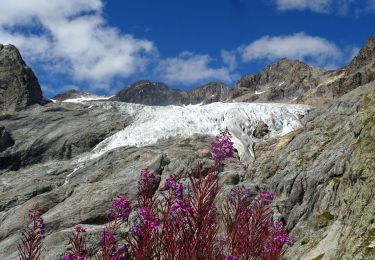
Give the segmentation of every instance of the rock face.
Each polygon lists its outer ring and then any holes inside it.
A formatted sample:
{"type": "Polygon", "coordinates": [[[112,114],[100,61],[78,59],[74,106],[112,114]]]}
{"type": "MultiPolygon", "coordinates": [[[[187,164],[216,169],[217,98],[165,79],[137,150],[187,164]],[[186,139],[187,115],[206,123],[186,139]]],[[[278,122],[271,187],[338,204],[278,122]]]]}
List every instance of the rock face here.
{"type": "Polygon", "coordinates": [[[325,71],[321,69],[312,67],[299,61],[283,59],[275,64],[266,67],[261,73],[254,75],[246,75],[239,80],[231,93],[231,98],[237,101],[264,102],[276,101],[277,102],[287,102],[302,103],[317,106],[326,104],[338,98],[352,90],[360,86],[373,81],[375,78],[375,37],[369,37],[365,45],[349,65],[341,69],[334,71],[325,71]]]}
{"type": "Polygon", "coordinates": [[[200,103],[207,104],[215,102],[222,102],[227,101],[229,100],[230,88],[229,88],[223,83],[217,82],[213,82],[215,83],[209,83],[201,86],[186,93],[185,93],[183,101],[184,104],[198,104],[200,103]]]}
{"type": "Polygon", "coordinates": [[[302,62],[296,60],[282,59],[276,63],[265,67],[265,68],[261,73],[254,75],[247,75],[241,78],[236,84],[234,89],[231,94],[232,98],[237,101],[289,101],[301,97],[305,93],[318,85],[319,78],[325,71],[321,69],[310,66],[302,62]]]}
{"type": "Polygon", "coordinates": [[[26,110],[0,121],[0,140],[0,170],[11,171],[17,170],[21,168],[51,160],[67,160],[71,159],[77,155],[89,150],[108,136],[113,134],[119,130],[124,128],[130,122],[130,118],[124,119],[116,109],[106,110],[87,109],[88,105],[81,105],[69,103],[56,103],[37,108],[33,110],[26,110]]]}
{"type": "Polygon", "coordinates": [[[41,89],[37,79],[32,70],[25,63],[16,47],[9,45],[4,45],[0,44],[0,113],[10,112],[26,108],[27,106],[39,103],[43,100],[41,89]]]}
{"type": "Polygon", "coordinates": [[[375,80],[375,37],[370,37],[367,41],[364,47],[360,50],[358,54],[349,65],[340,70],[329,72],[322,76],[317,87],[308,92],[298,101],[301,102],[314,105],[319,105],[327,103],[342,96],[343,95],[360,86],[366,84],[375,80]]]}
{"type": "Polygon", "coordinates": [[[125,88],[116,94],[111,100],[115,101],[119,101],[131,103],[135,103],[147,105],[158,106],[173,105],[178,105],[182,104],[182,100],[183,96],[181,91],[177,90],[171,89],[166,85],[162,83],[157,83],[146,80],[142,80],[134,83],[125,88]]]}
{"type": "Polygon", "coordinates": [[[375,81],[354,90],[328,105],[311,111],[303,118],[304,128],[274,141],[268,140],[259,142],[255,147],[255,155],[257,159],[250,165],[249,170],[254,181],[260,183],[277,194],[277,204],[281,214],[286,217],[288,228],[292,231],[292,235],[295,240],[295,245],[288,251],[287,258],[310,259],[323,255],[325,259],[374,259],[375,251],[368,246],[375,240],[374,232],[375,214],[374,194],[375,185],[375,81]]]}
{"type": "Polygon", "coordinates": [[[375,54],[375,36],[370,36],[372,37],[369,37],[365,44],[365,45],[355,57],[351,63],[346,67],[346,71],[348,74],[353,73],[365,66],[369,65],[373,67],[374,66],[375,54]]]}

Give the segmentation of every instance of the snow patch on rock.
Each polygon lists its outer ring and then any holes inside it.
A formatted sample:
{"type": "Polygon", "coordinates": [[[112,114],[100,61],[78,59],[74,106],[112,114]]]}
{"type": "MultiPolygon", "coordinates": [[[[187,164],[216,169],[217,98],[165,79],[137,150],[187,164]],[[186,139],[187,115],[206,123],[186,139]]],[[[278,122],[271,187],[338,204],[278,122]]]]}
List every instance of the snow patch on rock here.
{"type": "Polygon", "coordinates": [[[62,102],[79,103],[90,101],[92,101],[107,100],[114,96],[106,97],[100,96],[90,97],[86,96],[82,96],[77,98],[71,99],[67,99],[62,101],[62,102]]]}

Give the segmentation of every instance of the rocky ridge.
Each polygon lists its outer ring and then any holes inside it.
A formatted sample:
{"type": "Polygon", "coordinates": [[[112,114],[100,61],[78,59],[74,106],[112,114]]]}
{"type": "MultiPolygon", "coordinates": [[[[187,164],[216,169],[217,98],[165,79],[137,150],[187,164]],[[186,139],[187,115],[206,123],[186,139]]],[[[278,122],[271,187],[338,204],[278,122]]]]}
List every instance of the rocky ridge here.
{"type": "Polygon", "coordinates": [[[276,63],[265,67],[260,73],[253,75],[252,74],[246,75],[237,81],[233,89],[231,89],[222,83],[209,83],[187,92],[171,89],[163,83],[159,83],[148,81],[138,81],[126,87],[114,96],[112,100],[149,105],[182,105],[203,103],[204,104],[221,101],[252,102],[279,102],[300,103],[319,106],[328,103],[350,91],[375,79],[375,68],[374,55],[375,37],[369,37],[365,45],[349,65],[341,69],[330,71],[308,65],[298,60],[282,59],[276,63]]]}
{"type": "Polygon", "coordinates": [[[111,100],[155,106],[178,105],[200,104],[198,103],[206,104],[214,102],[225,101],[229,100],[230,89],[222,83],[209,83],[196,88],[187,92],[175,89],[170,89],[166,84],[145,80],[141,80],[126,87],[117,93],[111,100]]]}
{"type": "Polygon", "coordinates": [[[326,104],[336,99],[362,85],[366,84],[375,80],[375,37],[369,37],[364,46],[354,58],[349,65],[336,71],[328,72],[321,80],[316,87],[305,94],[299,101],[308,104],[317,105],[326,104]]]}
{"type": "Polygon", "coordinates": [[[255,75],[246,75],[237,82],[231,94],[232,98],[237,101],[246,101],[255,102],[268,101],[289,102],[297,99],[303,96],[307,92],[315,87],[318,83],[320,78],[325,72],[324,70],[310,66],[300,61],[286,59],[282,59],[274,64],[265,67],[263,71],[255,75]]]}

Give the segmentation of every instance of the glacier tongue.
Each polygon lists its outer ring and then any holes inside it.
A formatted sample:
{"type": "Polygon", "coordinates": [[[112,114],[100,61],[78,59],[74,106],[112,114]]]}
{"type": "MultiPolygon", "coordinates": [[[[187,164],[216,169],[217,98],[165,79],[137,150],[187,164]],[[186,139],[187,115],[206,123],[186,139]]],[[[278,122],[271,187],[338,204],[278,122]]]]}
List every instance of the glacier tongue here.
{"type": "Polygon", "coordinates": [[[299,117],[312,107],[303,105],[272,103],[223,103],[219,102],[206,105],[168,106],[149,106],[134,104],[115,102],[103,102],[95,104],[102,106],[116,106],[116,108],[126,114],[134,117],[133,123],[122,130],[111,136],[99,143],[89,155],[81,160],[93,159],[115,148],[126,146],[136,146],[138,147],[150,145],[174,137],[180,137],[185,138],[189,137],[195,133],[201,134],[216,135],[224,128],[228,128],[232,135],[235,147],[239,152],[241,159],[249,158],[253,157],[253,138],[252,133],[258,123],[262,121],[268,125],[270,130],[269,137],[281,136],[300,127],[299,117]]]}

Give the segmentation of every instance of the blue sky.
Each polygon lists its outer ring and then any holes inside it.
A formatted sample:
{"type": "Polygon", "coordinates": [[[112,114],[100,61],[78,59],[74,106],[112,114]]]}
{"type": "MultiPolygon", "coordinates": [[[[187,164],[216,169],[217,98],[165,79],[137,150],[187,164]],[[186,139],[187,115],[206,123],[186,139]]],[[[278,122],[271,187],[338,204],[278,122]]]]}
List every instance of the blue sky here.
{"type": "Polygon", "coordinates": [[[50,97],[67,89],[74,88],[93,92],[103,95],[111,95],[129,83],[142,79],[162,81],[175,88],[190,89],[211,81],[222,81],[232,87],[241,75],[259,72],[264,66],[284,57],[302,60],[312,65],[332,69],[346,65],[364,43],[368,36],[374,35],[375,15],[375,0],[173,0],[53,0],[1,0],[0,5],[0,43],[12,43],[19,48],[24,58],[37,74],[45,95],[50,97]]]}

